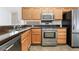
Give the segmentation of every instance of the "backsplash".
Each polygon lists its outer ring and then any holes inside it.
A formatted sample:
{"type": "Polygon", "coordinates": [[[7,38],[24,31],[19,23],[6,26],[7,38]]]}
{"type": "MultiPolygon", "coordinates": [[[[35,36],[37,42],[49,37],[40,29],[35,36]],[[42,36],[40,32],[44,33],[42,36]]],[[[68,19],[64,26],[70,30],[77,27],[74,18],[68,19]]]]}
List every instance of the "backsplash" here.
{"type": "Polygon", "coordinates": [[[28,21],[27,19],[26,24],[29,25],[40,25],[41,23],[41,21],[33,21],[35,20],[28,21]]]}
{"type": "MultiPolygon", "coordinates": [[[[4,34],[10,31],[11,30],[13,30],[13,26],[15,25],[11,25],[9,26],[0,26],[0,35],[4,34]]],[[[28,23],[25,25],[21,25],[22,28],[29,27],[31,27],[33,25],[40,25],[41,23],[41,21],[25,21],[28,23]]],[[[61,21],[53,21],[52,23],[56,25],[59,24],[61,24],[61,21]]],[[[17,26],[18,26],[18,25],[17,24],[17,26]]]]}
{"type": "MultiPolygon", "coordinates": [[[[35,20],[31,21],[33,20],[29,21],[27,19],[26,24],[29,25],[40,25],[41,23],[41,21],[33,21],[35,20]]],[[[58,20],[56,21],[52,21],[52,24],[58,25],[62,23],[59,19],[59,22],[58,20]]]]}

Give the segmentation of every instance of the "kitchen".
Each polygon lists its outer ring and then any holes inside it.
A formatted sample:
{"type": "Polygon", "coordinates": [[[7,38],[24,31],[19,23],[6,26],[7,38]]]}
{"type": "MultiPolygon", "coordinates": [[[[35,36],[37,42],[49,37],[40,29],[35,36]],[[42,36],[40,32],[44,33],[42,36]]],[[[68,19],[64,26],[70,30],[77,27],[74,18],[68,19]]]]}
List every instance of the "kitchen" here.
{"type": "Polygon", "coordinates": [[[79,47],[78,32],[79,29],[78,24],[78,16],[79,12],[78,7],[10,7],[2,8],[2,6],[0,9],[0,13],[2,13],[0,16],[3,16],[0,18],[4,20],[1,20],[0,25],[0,51],[74,51],[78,50],[79,52],[79,48],[76,47],[79,47]]]}

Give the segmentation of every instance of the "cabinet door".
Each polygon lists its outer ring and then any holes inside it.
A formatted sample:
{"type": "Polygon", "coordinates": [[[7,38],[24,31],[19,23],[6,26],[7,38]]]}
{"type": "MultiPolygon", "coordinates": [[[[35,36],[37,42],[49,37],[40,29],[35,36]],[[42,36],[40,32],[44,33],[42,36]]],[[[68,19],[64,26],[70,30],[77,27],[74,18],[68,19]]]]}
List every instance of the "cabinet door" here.
{"type": "Polygon", "coordinates": [[[72,10],[73,9],[69,7],[65,7],[64,9],[63,7],[63,12],[67,12],[72,10]]]}
{"type": "Polygon", "coordinates": [[[44,7],[42,7],[41,10],[42,13],[47,13],[49,9],[50,8],[44,7]]]}
{"type": "Polygon", "coordinates": [[[27,38],[22,41],[21,42],[21,50],[23,51],[27,51],[28,49],[28,43],[27,38]]]}
{"type": "Polygon", "coordinates": [[[41,35],[37,34],[32,34],[32,44],[40,44],[41,42],[41,35]]]}
{"type": "Polygon", "coordinates": [[[23,7],[22,10],[22,18],[23,20],[27,20],[31,19],[31,14],[32,8],[27,7],[23,7]]]}
{"type": "Polygon", "coordinates": [[[41,34],[41,29],[39,28],[33,28],[32,30],[32,34],[41,34]]]}
{"type": "Polygon", "coordinates": [[[50,13],[53,13],[53,7],[44,7],[42,8],[41,9],[42,14],[43,13],[48,13],[46,12],[50,13]]]}
{"type": "Polygon", "coordinates": [[[31,44],[31,30],[29,30],[27,38],[28,38],[28,50],[31,44]]]}
{"type": "Polygon", "coordinates": [[[48,12],[54,14],[54,8],[52,7],[51,6],[48,10],[48,12]]]}
{"type": "Polygon", "coordinates": [[[25,32],[21,34],[21,50],[24,51],[28,51],[29,48],[31,44],[31,30],[29,30],[25,31],[25,32]]]}
{"type": "Polygon", "coordinates": [[[32,10],[32,14],[31,18],[34,20],[40,20],[41,18],[40,14],[41,16],[41,8],[33,8],[32,10]]]}
{"type": "Polygon", "coordinates": [[[62,8],[55,8],[53,9],[54,13],[54,16],[55,20],[62,20],[62,12],[63,14],[62,8]]]}
{"type": "Polygon", "coordinates": [[[41,44],[41,29],[39,28],[33,28],[32,31],[32,44],[41,44]]]}

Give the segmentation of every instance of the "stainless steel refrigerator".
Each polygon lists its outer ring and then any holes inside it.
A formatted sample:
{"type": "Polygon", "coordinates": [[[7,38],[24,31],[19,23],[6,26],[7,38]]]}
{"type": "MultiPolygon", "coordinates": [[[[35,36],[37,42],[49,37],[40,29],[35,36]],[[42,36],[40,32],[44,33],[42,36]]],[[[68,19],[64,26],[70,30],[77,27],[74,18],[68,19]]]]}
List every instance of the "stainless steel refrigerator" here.
{"type": "Polygon", "coordinates": [[[79,10],[77,8],[76,10],[72,10],[71,15],[72,19],[71,17],[71,46],[74,47],[79,47],[79,10]]]}

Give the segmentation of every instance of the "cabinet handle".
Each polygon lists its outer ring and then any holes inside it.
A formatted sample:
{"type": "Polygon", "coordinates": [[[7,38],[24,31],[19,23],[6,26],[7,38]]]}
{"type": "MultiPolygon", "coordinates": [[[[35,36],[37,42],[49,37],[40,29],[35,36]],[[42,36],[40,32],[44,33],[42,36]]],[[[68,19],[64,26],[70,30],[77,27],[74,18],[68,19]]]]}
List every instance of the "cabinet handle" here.
{"type": "Polygon", "coordinates": [[[73,26],[73,31],[74,29],[74,24],[73,26]]]}

